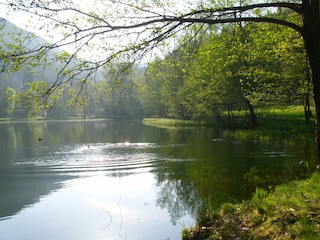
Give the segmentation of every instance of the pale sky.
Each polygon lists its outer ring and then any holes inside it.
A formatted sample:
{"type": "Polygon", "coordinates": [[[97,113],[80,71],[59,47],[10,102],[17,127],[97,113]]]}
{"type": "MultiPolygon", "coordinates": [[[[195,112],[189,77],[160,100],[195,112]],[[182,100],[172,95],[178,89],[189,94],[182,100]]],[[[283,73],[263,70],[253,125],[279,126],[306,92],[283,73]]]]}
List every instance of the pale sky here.
{"type": "MultiPolygon", "coordinates": [[[[4,4],[8,1],[4,0],[0,0],[0,17],[5,18],[19,27],[33,32],[51,42],[56,42],[63,38],[63,31],[67,31],[61,26],[55,26],[46,19],[39,20],[35,15],[32,19],[31,14],[23,12],[10,12],[6,11],[4,4]],[[44,26],[42,30],[38,28],[44,26]]],[[[120,5],[110,1],[94,0],[73,0],[74,5],[86,12],[92,12],[97,13],[102,12],[98,15],[103,19],[107,19],[114,25],[121,25],[123,21],[127,21],[127,24],[133,24],[129,21],[139,20],[134,18],[143,16],[148,13],[140,11],[138,15],[134,13],[130,13],[129,11],[123,11],[125,7],[124,5],[120,5]],[[119,14],[122,18],[118,18],[119,14]]],[[[119,33],[115,32],[107,35],[100,35],[90,42],[92,43],[90,52],[83,54],[85,55],[94,53],[95,57],[99,52],[102,54],[104,50],[99,48],[104,46],[109,49],[116,47],[122,47],[129,41],[129,37],[133,41],[141,29],[135,29],[136,33],[129,36],[123,35],[123,32],[119,33]]],[[[178,0],[174,1],[170,1],[159,1],[159,3],[167,2],[171,6],[170,9],[167,5],[162,8],[160,7],[154,10],[150,9],[152,11],[157,11],[162,14],[174,14],[171,12],[177,10],[183,12],[192,5],[185,0],[178,0]]],[[[80,27],[87,26],[91,27],[95,24],[86,20],[84,14],[76,20],[80,27]]],[[[74,12],[69,12],[67,11],[62,14],[58,17],[64,20],[68,18],[76,18],[74,12]]],[[[63,48],[72,53],[72,47],[70,46],[63,48]]],[[[130,0],[122,1],[126,4],[130,2],[130,0]]],[[[69,37],[69,41],[74,39],[73,37],[69,37]]],[[[144,35],[140,35],[141,39],[144,35]]],[[[197,1],[190,1],[194,3],[197,1]]],[[[132,0],[133,3],[137,2],[132,0]]]]}

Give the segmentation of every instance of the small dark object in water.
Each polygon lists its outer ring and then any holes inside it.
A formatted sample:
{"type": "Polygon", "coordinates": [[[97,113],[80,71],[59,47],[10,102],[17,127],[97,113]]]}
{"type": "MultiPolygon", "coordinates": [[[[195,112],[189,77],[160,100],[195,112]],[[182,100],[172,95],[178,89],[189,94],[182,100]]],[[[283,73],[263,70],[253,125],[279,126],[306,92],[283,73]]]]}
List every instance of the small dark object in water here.
{"type": "Polygon", "coordinates": [[[42,138],[38,138],[39,142],[40,141],[44,140],[42,138]]]}

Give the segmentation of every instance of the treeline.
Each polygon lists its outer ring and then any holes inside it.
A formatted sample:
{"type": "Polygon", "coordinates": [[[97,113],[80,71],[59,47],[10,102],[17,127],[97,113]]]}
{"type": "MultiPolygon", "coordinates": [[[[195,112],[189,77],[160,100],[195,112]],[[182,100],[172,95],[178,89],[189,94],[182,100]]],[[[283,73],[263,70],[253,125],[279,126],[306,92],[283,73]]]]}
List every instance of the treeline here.
{"type": "MultiPolygon", "coordinates": [[[[183,119],[219,119],[223,112],[227,112],[230,119],[235,111],[244,110],[252,127],[257,123],[254,110],[258,107],[273,106],[304,105],[307,122],[310,116],[309,107],[310,84],[305,52],[302,38],[295,31],[278,25],[255,23],[246,24],[240,23],[220,26],[212,26],[205,29],[201,26],[195,26],[189,30],[188,36],[179,37],[173,50],[164,50],[164,55],[158,57],[145,67],[139,67],[134,70],[123,63],[103,69],[103,80],[97,82],[85,81],[81,87],[67,86],[57,94],[51,97],[44,114],[48,117],[80,116],[85,117],[115,117],[132,118],[150,116],[165,117],[183,119]],[[192,41],[185,42],[192,35],[192,41]]],[[[6,89],[6,96],[10,100],[8,104],[1,99],[1,117],[8,116],[24,116],[31,110],[24,107],[25,101],[14,100],[11,89],[6,89]]],[[[296,20],[296,16],[287,12],[270,12],[270,15],[275,14],[282,18],[296,20]]]]}
{"type": "MultiPolygon", "coordinates": [[[[297,104],[306,106],[307,118],[309,117],[309,100],[310,88],[306,58],[302,39],[299,34],[290,29],[275,25],[267,24],[249,23],[251,24],[236,24],[220,27],[210,28],[205,31],[195,29],[190,34],[196,36],[193,41],[186,44],[167,54],[166,59],[159,59],[150,64],[147,73],[151,89],[157,97],[149,95],[149,100],[144,98],[144,102],[154,103],[158,110],[157,114],[181,119],[214,118],[219,118],[222,112],[227,112],[231,118],[233,110],[247,109],[251,125],[256,125],[256,119],[254,112],[255,107],[290,105],[297,104]]],[[[295,19],[295,15],[291,15],[285,12],[271,13],[277,14],[284,18],[290,18],[295,19]]]]}

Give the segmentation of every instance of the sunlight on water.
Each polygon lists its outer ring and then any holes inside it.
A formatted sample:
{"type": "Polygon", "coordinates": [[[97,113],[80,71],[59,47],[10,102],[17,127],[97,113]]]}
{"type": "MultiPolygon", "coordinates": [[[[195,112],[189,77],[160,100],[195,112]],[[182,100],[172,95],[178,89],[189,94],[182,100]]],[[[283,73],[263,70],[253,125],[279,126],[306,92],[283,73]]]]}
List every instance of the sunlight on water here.
{"type": "Polygon", "coordinates": [[[86,144],[70,146],[63,146],[56,151],[44,157],[28,160],[18,161],[15,165],[32,165],[40,167],[45,166],[49,167],[53,171],[62,172],[70,174],[83,175],[97,174],[98,171],[117,170],[126,170],[144,168],[151,166],[153,161],[158,160],[158,157],[153,153],[147,153],[146,150],[160,147],[156,144],[152,143],[133,143],[125,142],[123,143],[104,143],[86,144]]]}
{"type": "MultiPolygon", "coordinates": [[[[153,188],[154,180],[152,174],[144,173],[145,174],[135,175],[121,179],[99,176],[83,178],[69,181],[67,186],[48,197],[42,198],[40,202],[32,207],[26,208],[18,215],[12,219],[0,224],[0,228],[2,236],[11,237],[7,239],[19,239],[19,236],[24,236],[24,239],[78,239],[76,240],[94,239],[163,239],[164,235],[160,232],[162,227],[170,230],[175,228],[170,223],[170,217],[158,207],[154,204],[156,196],[153,188]],[[36,226],[36,229],[24,228],[26,221],[29,225],[36,226]],[[160,227],[154,231],[150,231],[155,226],[160,227]],[[19,231],[14,231],[14,229],[19,229],[19,231]]],[[[179,239],[179,235],[177,232],[174,237],[170,239],[179,239]]],[[[180,221],[188,222],[187,217],[180,221]]]]}
{"type": "MultiPolygon", "coordinates": [[[[36,203],[26,206],[16,215],[8,219],[0,219],[0,228],[1,234],[9,239],[18,239],[22,236],[26,239],[67,239],[75,239],[80,240],[95,239],[179,239],[182,227],[186,224],[192,225],[193,219],[186,215],[179,218],[176,223],[172,224],[171,216],[157,204],[158,192],[157,181],[152,173],[153,163],[161,161],[158,154],[151,151],[161,147],[153,143],[134,143],[124,142],[122,143],[97,143],[70,145],[64,145],[43,157],[18,160],[15,165],[22,167],[30,174],[46,174],[46,172],[63,176],[71,176],[70,180],[63,181],[60,188],[42,196],[36,203]],[[29,226],[36,226],[36,230],[24,226],[27,221],[29,226]],[[19,232],[13,230],[19,228],[19,232]],[[166,229],[165,234],[162,229],[166,229]]],[[[167,162],[176,160],[167,158],[167,162]]]]}

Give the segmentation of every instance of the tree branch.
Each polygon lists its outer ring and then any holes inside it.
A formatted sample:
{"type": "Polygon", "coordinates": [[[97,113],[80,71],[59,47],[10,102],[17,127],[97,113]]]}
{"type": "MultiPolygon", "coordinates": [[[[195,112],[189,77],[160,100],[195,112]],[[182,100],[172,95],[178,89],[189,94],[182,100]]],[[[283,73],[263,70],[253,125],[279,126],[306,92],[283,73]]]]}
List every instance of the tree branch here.
{"type": "MultiPolygon", "coordinates": [[[[67,67],[71,63],[71,59],[77,59],[76,55],[91,42],[96,40],[105,41],[105,45],[108,45],[106,39],[119,41],[107,47],[103,46],[107,52],[108,56],[101,60],[92,63],[87,62],[90,66],[74,70],[82,72],[84,68],[90,72],[95,68],[100,67],[110,62],[117,57],[122,55],[131,60],[140,58],[149,51],[157,46],[165,39],[171,37],[186,28],[191,24],[198,23],[205,25],[210,25],[241,22],[249,22],[272,23],[288,27],[302,34],[302,27],[292,22],[271,17],[256,16],[252,11],[258,9],[282,8],[290,10],[299,14],[302,14],[302,4],[296,3],[287,3],[281,2],[254,4],[242,6],[237,6],[217,8],[213,7],[197,10],[191,10],[184,14],[166,14],[166,11],[162,14],[154,10],[150,6],[146,8],[136,5],[130,3],[112,0],[108,6],[112,6],[111,3],[116,3],[125,7],[129,7],[132,12],[133,16],[129,16],[125,10],[120,8],[118,14],[124,14],[111,16],[104,12],[99,16],[99,11],[95,12],[85,9],[79,9],[70,2],[57,1],[59,3],[49,4],[56,1],[38,1],[31,2],[35,4],[26,5],[21,1],[11,1],[8,5],[25,12],[50,20],[59,25],[68,27],[68,31],[55,43],[32,49],[24,53],[12,53],[11,57],[27,56],[35,56],[38,50],[50,50],[71,45],[79,44],[76,48],[75,52],[69,56],[70,60],[64,63],[65,65],[58,74],[58,78],[55,84],[58,85],[64,82],[62,79],[68,76],[75,77],[74,71],[67,71],[67,67]],[[121,45],[119,40],[121,37],[127,39],[134,37],[133,41],[129,42],[127,46],[121,45]],[[65,12],[72,13],[77,17],[74,19],[64,16],[65,12]],[[129,23],[125,23],[129,19],[129,23]]],[[[107,6],[105,10],[109,10],[107,6]]]]}
{"type": "Polygon", "coordinates": [[[212,19],[192,18],[182,18],[166,19],[166,21],[176,21],[188,23],[203,23],[211,25],[218,24],[232,23],[241,22],[253,22],[268,23],[272,23],[292,28],[300,33],[302,33],[302,27],[299,26],[293,23],[278,19],[274,18],[262,17],[239,17],[239,18],[219,19],[212,19]]]}
{"type": "Polygon", "coordinates": [[[249,5],[237,6],[221,8],[211,8],[203,9],[189,13],[183,16],[208,13],[227,12],[235,12],[233,11],[243,12],[256,9],[276,8],[286,8],[294,11],[299,14],[303,13],[302,12],[302,4],[294,3],[274,2],[276,3],[269,3],[253,4],[249,5]]]}

